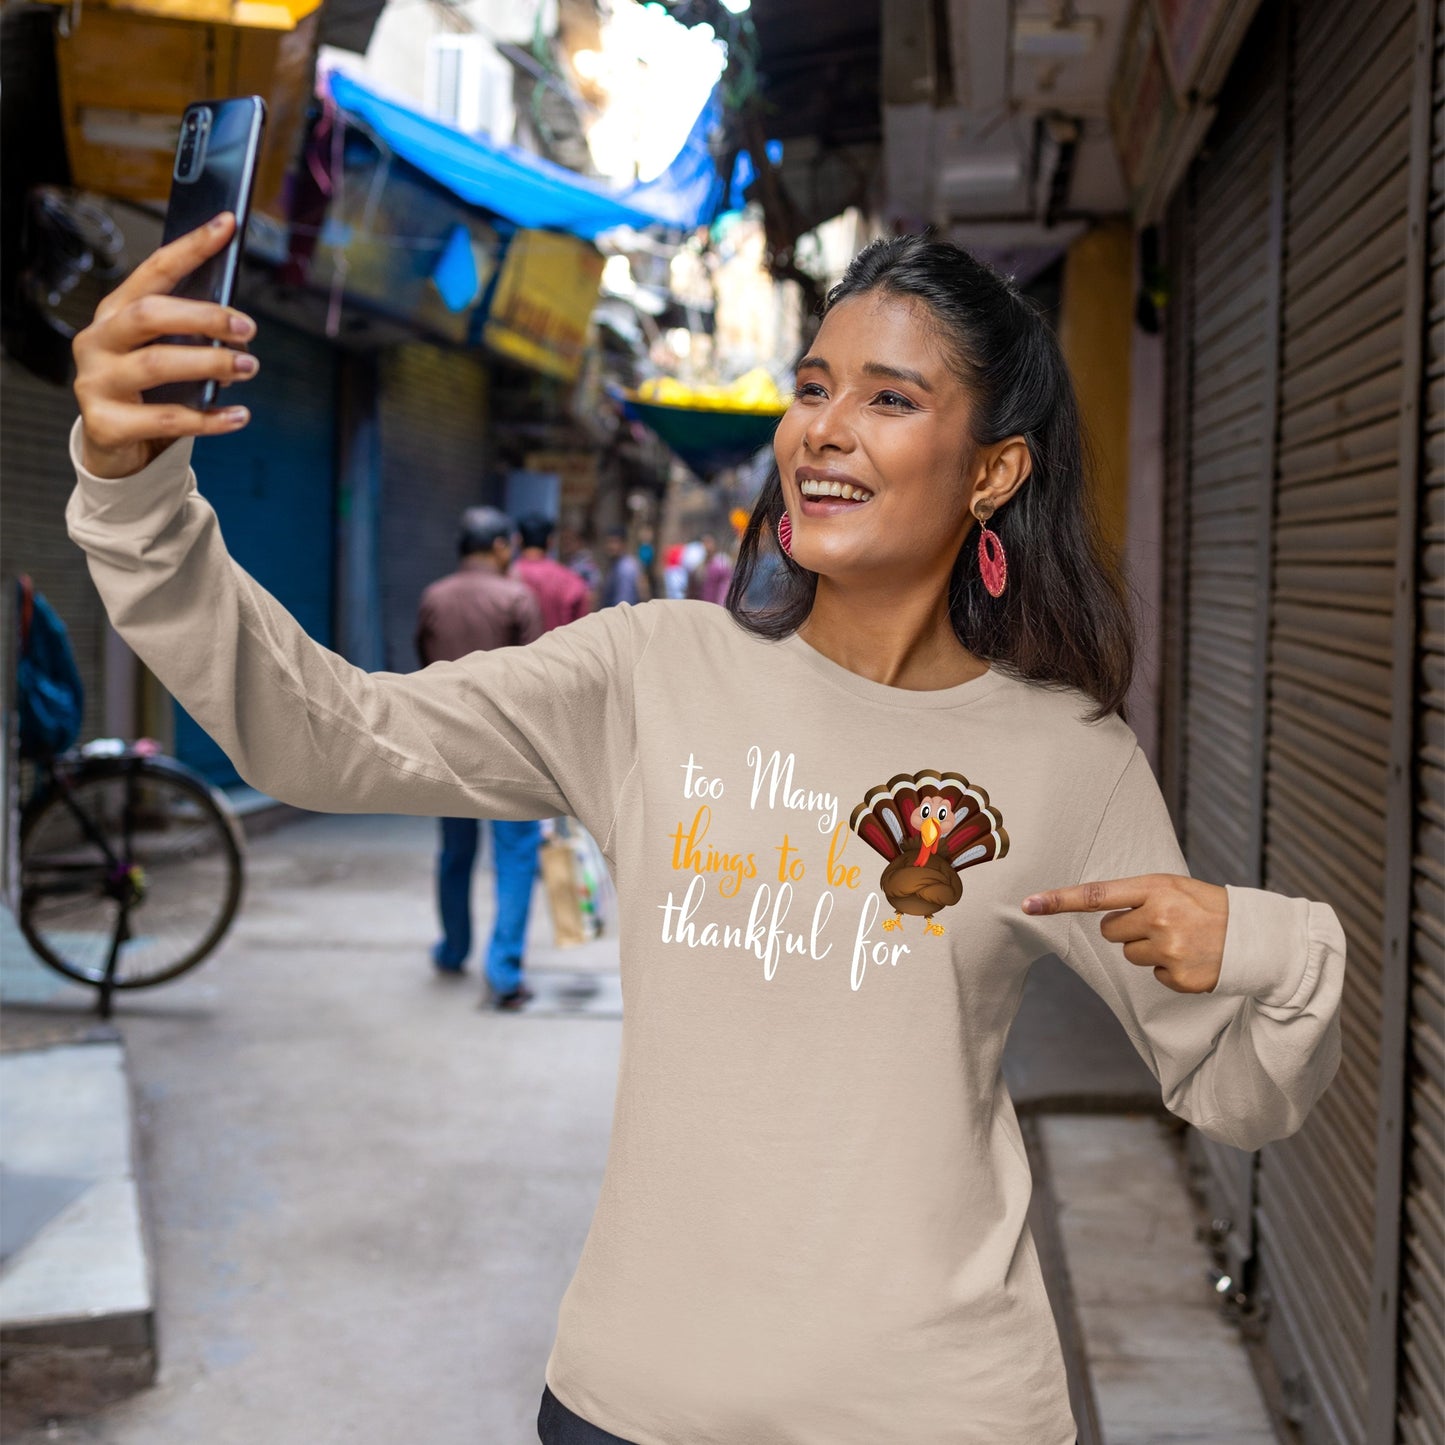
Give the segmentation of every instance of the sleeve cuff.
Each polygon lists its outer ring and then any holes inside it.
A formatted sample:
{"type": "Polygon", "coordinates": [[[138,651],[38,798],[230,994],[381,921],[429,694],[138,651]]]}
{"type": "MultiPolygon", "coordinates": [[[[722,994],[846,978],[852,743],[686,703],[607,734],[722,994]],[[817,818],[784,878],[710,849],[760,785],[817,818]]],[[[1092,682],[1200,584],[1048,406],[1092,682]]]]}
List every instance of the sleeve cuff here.
{"type": "Polygon", "coordinates": [[[70,459],[76,474],[78,498],[83,502],[84,515],[102,521],[107,528],[142,527],[160,511],[168,515],[175,511],[177,499],[187,491],[194,438],[184,437],[172,442],[142,469],[126,477],[102,478],[88,471],[82,463],[82,423],[78,416],[72,426],[69,442],[70,459]]]}
{"type": "Polygon", "coordinates": [[[1228,918],[1220,975],[1212,993],[1229,996],[1250,996],[1269,1007],[1287,1008],[1307,985],[1311,961],[1310,900],[1289,897],[1272,891],[1226,884],[1228,918]]]}

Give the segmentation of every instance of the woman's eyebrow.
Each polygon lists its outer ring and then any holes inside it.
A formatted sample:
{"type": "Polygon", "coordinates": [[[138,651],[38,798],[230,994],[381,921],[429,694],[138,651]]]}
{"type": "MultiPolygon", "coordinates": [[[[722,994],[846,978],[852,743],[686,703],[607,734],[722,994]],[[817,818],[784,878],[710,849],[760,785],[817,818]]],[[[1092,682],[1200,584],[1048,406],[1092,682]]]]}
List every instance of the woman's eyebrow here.
{"type": "MultiPolygon", "coordinates": [[[[861,369],[866,375],[910,383],[931,394],[934,389],[922,374],[914,370],[896,367],[878,362],[864,363],[861,369]]],[[[798,362],[796,370],[814,369],[830,375],[832,370],[826,359],[820,356],[810,355],[798,362]]]]}
{"type": "Polygon", "coordinates": [[[875,362],[865,363],[862,369],[866,374],[899,381],[909,382],[923,390],[931,393],[933,389],[924,376],[916,371],[875,362]]]}

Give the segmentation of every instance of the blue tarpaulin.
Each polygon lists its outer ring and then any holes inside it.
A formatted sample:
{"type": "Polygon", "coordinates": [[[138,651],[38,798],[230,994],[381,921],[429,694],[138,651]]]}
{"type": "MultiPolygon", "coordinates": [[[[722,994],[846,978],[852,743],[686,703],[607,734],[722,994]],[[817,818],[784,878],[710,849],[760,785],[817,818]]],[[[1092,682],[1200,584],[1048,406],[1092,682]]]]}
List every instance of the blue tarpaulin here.
{"type": "Polygon", "coordinates": [[[466,310],[479,298],[481,288],[479,276],[469,234],[464,226],[457,224],[451,230],[446,244],[431,273],[432,279],[449,310],[457,314],[466,310]]]}
{"type": "Polygon", "coordinates": [[[569,170],[535,154],[468,134],[377,94],[338,70],[328,76],[332,98],[343,112],[366,125],[392,151],[464,201],[526,228],[561,230],[589,239],[616,226],[690,229],[713,220],[725,189],[710,152],[709,137],[721,118],[721,99],[715,88],[673,164],[655,180],[619,189],[569,170]]]}

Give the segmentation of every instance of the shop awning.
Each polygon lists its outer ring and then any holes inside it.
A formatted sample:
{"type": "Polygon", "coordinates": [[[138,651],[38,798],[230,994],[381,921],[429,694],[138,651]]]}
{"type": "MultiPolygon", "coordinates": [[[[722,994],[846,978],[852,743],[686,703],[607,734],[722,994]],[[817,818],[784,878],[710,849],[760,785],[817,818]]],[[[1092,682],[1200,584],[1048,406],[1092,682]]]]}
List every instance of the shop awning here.
{"type": "Polygon", "coordinates": [[[377,93],[340,71],[332,71],[327,79],[336,106],[368,128],[396,154],[468,204],[484,209],[526,228],[564,231],[589,239],[614,226],[692,228],[712,220],[724,190],[709,149],[709,137],[722,115],[719,93],[714,91],[672,165],[656,180],[619,190],[578,174],[534,154],[472,136],[377,93]]]}
{"type": "Polygon", "coordinates": [[[700,478],[708,480],[725,468],[742,465],[771,440],[779,420],[779,414],[741,412],[654,404],[628,397],[623,404],[624,415],[647,426],[700,478]]]}

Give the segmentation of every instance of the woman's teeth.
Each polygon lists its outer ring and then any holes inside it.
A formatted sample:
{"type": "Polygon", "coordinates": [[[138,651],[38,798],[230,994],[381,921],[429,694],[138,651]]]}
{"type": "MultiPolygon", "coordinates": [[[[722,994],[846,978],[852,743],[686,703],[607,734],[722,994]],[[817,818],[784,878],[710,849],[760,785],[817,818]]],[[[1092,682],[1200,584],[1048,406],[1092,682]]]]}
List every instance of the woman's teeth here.
{"type": "Polygon", "coordinates": [[[808,479],[799,483],[803,496],[812,498],[832,497],[851,501],[864,502],[870,499],[872,494],[865,489],[836,481],[808,479]]]}

